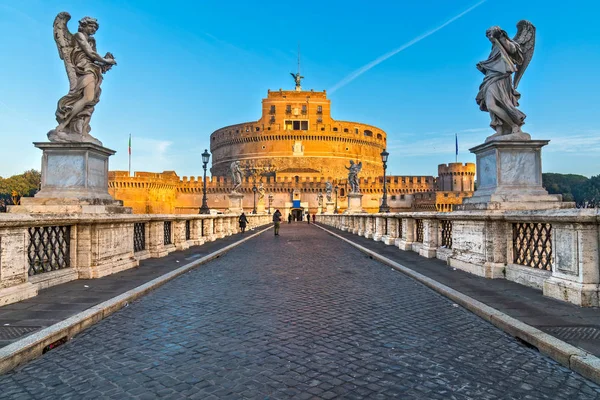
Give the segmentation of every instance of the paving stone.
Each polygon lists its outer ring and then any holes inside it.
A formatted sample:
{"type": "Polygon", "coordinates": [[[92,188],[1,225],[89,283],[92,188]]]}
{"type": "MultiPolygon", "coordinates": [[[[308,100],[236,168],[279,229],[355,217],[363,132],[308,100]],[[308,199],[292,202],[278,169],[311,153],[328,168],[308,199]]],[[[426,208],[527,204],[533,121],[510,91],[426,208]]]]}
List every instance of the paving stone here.
{"type": "Polygon", "coordinates": [[[517,342],[493,326],[408,277],[370,259],[347,244],[310,225],[282,226],[281,236],[261,235],[200,268],[170,282],[88,329],[66,344],[0,378],[0,398],[97,398],[195,398],[204,399],[239,398],[262,399],[311,398],[376,399],[383,398],[420,399],[526,399],[589,399],[600,398],[600,387],[517,342]]]}

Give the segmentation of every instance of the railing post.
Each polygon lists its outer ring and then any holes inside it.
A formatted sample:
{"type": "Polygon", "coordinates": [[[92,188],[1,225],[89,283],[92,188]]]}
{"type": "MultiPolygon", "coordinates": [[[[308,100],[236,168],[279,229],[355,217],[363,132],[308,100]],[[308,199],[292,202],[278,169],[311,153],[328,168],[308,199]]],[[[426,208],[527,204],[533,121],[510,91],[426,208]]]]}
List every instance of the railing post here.
{"type": "Polygon", "coordinates": [[[150,221],[149,224],[149,239],[148,248],[150,252],[151,257],[156,258],[167,256],[168,252],[164,243],[164,221],[150,221]]]}
{"type": "Polygon", "coordinates": [[[0,228],[0,305],[5,305],[21,301],[36,296],[39,290],[28,281],[28,270],[27,249],[29,245],[29,235],[26,227],[20,227],[16,228],[0,228]]]}
{"type": "Polygon", "coordinates": [[[423,240],[421,249],[419,251],[419,255],[428,258],[435,258],[436,256],[438,245],[438,234],[439,228],[437,219],[423,219],[423,240]]]}
{"type": "Polygon", "coordinates": [[[216,238],[213,232],[214,232],[214,216],[210,216],[208,217],[207,217],[202,220],[203,228],[203,236],[205,239],[205,241],[212,241],[216,240],[216,238]]]}
{"type": "Polygon", "coordinates": [[[186,220],[172,220],[173,228],[172,226],[173,232],[173,243],[177,250],[184,250],[190,247],[186,239],[186,220]]]}
{"type": "Polygon", "coordinates": [[[599,238],[598,224],[568,223],[552,223],[552,276],[543,283],[543,291],[544,295],[586,307],[600,307],[598,288],[600,281],[600,266],[598,236],[599,238]]]}
{"type": "Polygon", "coordinates": [[[192,242],[191,244],[192,246],[196,246],[204,244],[205,240],[205,239],[202,235],[202,226],[203,220],[201,219],[196,218],[190,221],[191,225],[191,238],[192,242]]]}
{"type": "Polygon", "coordinates": [[[375,225],[375,222],[373,217],[367,214],[365,218],[365,233],[364,237],[368,239],[373,238],[375,225]]]}
{"type": "Polygon", "coordinates": [[[481,276],[489,278],[504,278],[505,269],[507,260],[507,242],[509,237],[507,231],[507,223],[503,221],[482,219],[480,214],[478,219],[473,218],[468,220],[453,220],[453,234],[452,254],[447,260],[448,264],[453,267],[481,276]]]}
{"type": "Polygon", "coordinates": [[[385,218],[387,226],[387,234],[381,240],[387,245],[394,245],[396,240],[398,236],[398,219],[388,213],[384,218],[385,218]]]}
{"type": "Polygon", "coordinates": [[[415,238],[415,218],[403,217],[402,220],[402,236],[398,243],[398,247],[402,250],[407,251],[412,250],[412,246],[415,238]]]}
{"type": "Polygon", "coordinates": [[[384,227],[385,219],[382,214],[376,214],[373,218],[375,222],[375,225],[373,235],[373,240],[376,241],[380,241],[382,240],[385,233],[384,232],[384,227]]]}
{"type": "Polygon", "coordinates": [[[343,214],[340,217],[340,230],[345,231],[347,231],[348,230],[347,221],[348,216],[343,214]]]}

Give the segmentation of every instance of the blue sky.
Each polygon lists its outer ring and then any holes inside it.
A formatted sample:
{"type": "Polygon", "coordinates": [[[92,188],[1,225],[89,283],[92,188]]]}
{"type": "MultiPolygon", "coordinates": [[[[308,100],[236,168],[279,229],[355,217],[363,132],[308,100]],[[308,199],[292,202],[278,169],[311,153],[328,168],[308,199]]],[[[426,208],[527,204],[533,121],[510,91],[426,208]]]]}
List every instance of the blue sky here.
{"type": "Polygon", "coordinates": [[[600,83],[600,30],[596,29],[600,6],[594,1],[488,0],[457,20],[384,61],[339,88],[339,83],[366,64],[430,31],[478,3],[474,0],[364,1],[315,1],[293,2],[269,1],[106,1],[0,0],[0,125],[0,176],[7,176],[40,166],[40,152],[30,142],[46,140],[46,133],[56,126],[54,115],[57,100],[68,91],[68,82],[52,36],[52,23],[57,12],[67,11],[73,16],[68,28],[76,32],[78,20],[87,15],[97,18],[101,26],[96,36],[99,53],[113,52],[119,64],[105,75],[101,100],[92,119],[92,134],[118,153],[111,159],[111,169],[127,169],[127,137],[133,135],[133,169],[143,171],[175,170],[179,175],[201,175],[201,152],[208,147],[209,134],[222,126],[258,119],[267,89],[294,88],[289,72],[295,71],[297,43],[301,44],[303,88],[319,90],[337,88],[331,95],[333,118],[374,124],[387,132],[391,174],[436,175],[438,163],[454,162],[454,133],[458,131],[460,146],[459,162],[475,162],[468,150],[491,134],[488,114],[479,111],[474,99],[483,77],[474,65],[488,56],[490,48],[484,30],[498,24],[513,37],[517,20],[530,19],[537,28],[537,45],[533,60],[520,84],[521,108],[528,116],[524,128],[535,139],[551,139],[543,154],[543,171],[589,175],[600,175],[600,125],[598,118],[600,83]]]}

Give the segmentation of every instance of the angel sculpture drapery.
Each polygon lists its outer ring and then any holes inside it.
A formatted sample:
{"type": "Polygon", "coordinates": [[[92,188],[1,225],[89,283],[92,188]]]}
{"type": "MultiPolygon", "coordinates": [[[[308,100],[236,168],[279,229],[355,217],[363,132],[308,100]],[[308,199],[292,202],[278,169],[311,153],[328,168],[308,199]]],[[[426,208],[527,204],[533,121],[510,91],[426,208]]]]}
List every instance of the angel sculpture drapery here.
{"type": "Polygon", "coordinates": [[[325,189],[327,202],[331,202],[332,201],[332,197],[333,187],[331,182],[327,180],[325,189]]]}
{"type": "Polygon", "coordinates": [[[349,170],[348,177],[348,182],[351,187],[351,193],[360,193],[360,190],[358,178],[358,174],[362,169],[362,162],[355,164],[353,160],[350,160],[350,167],[344,167],[349,170]]]}
{"type": "Polygon", "coordinates": [[[70,85],[69,92],[59,100],[56,113],[56,119],[59,125],[48,133],[49,140],[53,142],[89,142],[102,145],[100,141],[90,135],[91,128],[89,124],[95,106],[99,101],[103,76],[116,62],[112,54],[108,53],[103,57],[96,52],[96,42],[93,36],[99,27],[97,20],[90,17],[85,17],[79,21],[78,33],[71,34],[67,27],[67,22],[72,18],[68,12],[60,12],[54,20],[54,38],[57,45],[60,57],[64,62],[70,85]]]}
{"type": "Polygon", "coordinates": [[[243,175],[242,171],[240,167],[240,162],[238,161],[233,161],[230,166],[230,171],[231,173],[234,186],[232,190],[232,193],[237,193],[237,190],[241,187],[242,183],[242,175],[243,175]]]}
{"type": "Polygon", "coordinates": [[[477,67],[485,76],[476,98],[477,103],[482,111],[489,112],[491,117],[491,127],[497,132],[486,140],[505,138],[510,139],[530,139],[530,135],[521,131],[526,115],[518,109],[520,95],[516,90],[525,70],[532,59],[535,43],[535,28],[529,21],[521,20],[517,25],[517,33],[513,40],[509,38],[506,32],[496,25],[486,30],[486,35],[492,44],[492,50],[487,60],[478,63],[477,67]],[[514,72],[514,79],[510,78],[514,72]]]}

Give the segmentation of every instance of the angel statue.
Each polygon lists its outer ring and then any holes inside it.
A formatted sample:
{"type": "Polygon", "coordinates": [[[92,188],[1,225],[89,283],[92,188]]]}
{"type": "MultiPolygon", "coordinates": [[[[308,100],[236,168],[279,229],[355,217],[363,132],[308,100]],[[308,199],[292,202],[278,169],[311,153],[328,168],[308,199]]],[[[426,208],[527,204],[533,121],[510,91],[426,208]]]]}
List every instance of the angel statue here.
{"type": "Polygon", "coordinates": [[[258,201],[259,199],[259,202],[264,199],[266,191],[264,187],[262,181],[257,189],[257,191],[259,196],[258,201]]]}
{"type": "Polygon", "coordinates": [[[242,183],[242,171],[240,167],[240,162],[238,161],[233,161],[230,166],[230,170],[232,177],[234,186],[232,190],[232,193],[237,193],[237,190],[241,187],[242,183]]]}
{"type": "Polygon", "coordinates": [[[478,63],[477,67],[485,76],[476,98],[477,103],[482,111],[490,112],[491,119],[491,126],[496,132],[485,141],[502,139],[507,140],[515,139],[520,140],[530,140],[530,135],[520,130],[527,115],[517,109],[520,95],[516,90],[524,72],[532,59],[535,43],[535,28],[530,21],[522,20],[517,25],[517,33],[513,40],[509,38],[506,32],[496,25],[486,30],[486,35],[492,44],[492,50],[487,60],[478,63]],[[514,72],[514,78],[510,78],[514,72]]]}
{"type": "Polygon", "coordinates": [[[350,160],[350,167],[344,167],[349,170],[348,177],[348,182],[351,187],[351,193],[360,193],[360,189],[358,179],[358,174],[362,169],[362,162],[355,164],[353,160],[350,160]]]}
{"type": "Polygon", "coordinates": [[[294,78],[295,84],[295,89],[296,91],[300,91],[301,89],[301,80],[305,78],[299,74],[301,73],[299,72],[297,73],[290,73],[293,78],[294,78]]]}
{"type": "Polygon", "coordinates": [[[56,119],[59,125],[48,133],[48,139],[52,142],[89,142],[102,145],[100,141],[90,135],[91,128],[89,124],[95,106],[99,101],[103,76],[116,62],[112,54],[108,53],[103,57],[96,52],[96,42],[93,36],[99,27],[97,20],[90,17],[85,17],[79,21],[78,33],[71,34],[67,27],[67,22],[72,18],[68,12],[60,12],[54,20],[54,38],[58,48],[59,56],[64,62],[70,86],[68,94],[59,99],[56,114],[56,119]]]}
{"type": "Polygon", "coordinates": [[[325,189],[326,193],[327,202],[332,202],[332,197],[333,187],[331,182],[327,180],[325,189]]]}

